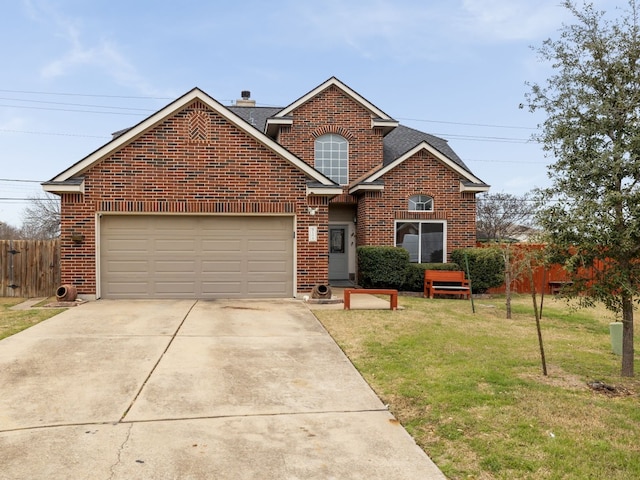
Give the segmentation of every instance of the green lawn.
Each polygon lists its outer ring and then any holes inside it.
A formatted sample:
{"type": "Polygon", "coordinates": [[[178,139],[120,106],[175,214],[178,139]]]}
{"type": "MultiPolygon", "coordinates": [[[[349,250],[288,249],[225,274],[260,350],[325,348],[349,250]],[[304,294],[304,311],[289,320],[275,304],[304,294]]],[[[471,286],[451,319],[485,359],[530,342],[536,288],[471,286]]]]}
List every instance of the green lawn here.
{"type": "Polygon", "coordinates": [[[26,300],[25,299],[12,297],[10,298],[4,297],[0,297],[0,339],[10,336],[32,326],[57,314],[65,309],[49,308],[43,309],[31,308],[27,310],[12,310],[9,308],[26,300]]]}
{"type": "MultiPolygon", "coordinates": [[[[571,310],[564,301],[546,296],[542,324],[549,376],[543,377],[531,298],[523,295],[514,299],[512,320],[505,319],[504,297],[475,300],[476,313],[472,314],[470,301],[400,297],[401,311],[318,310],[314,312],[377,393],[420,445],[450,479],[640,479],[640,381],[619,376],[621,358],[611,353],[608,325],[614,318],[605,309],[571,310]],[[591,389],[587,384],[597,380],[616,387],[615,393],[607,394],[591,389]]],[[[640,375],[640,364],[636,362],[636,370],[640,375]]]]}

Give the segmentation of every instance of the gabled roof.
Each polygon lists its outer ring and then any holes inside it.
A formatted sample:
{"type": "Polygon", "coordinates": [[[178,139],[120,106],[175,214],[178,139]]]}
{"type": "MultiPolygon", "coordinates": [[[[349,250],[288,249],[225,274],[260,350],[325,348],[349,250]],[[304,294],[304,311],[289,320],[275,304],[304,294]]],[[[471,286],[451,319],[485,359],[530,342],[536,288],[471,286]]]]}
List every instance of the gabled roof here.
{"type": "Polygon", "coordinates": [[[422,150],[429,152],[445,165],[459,174],[462,178],[460,185],[461,191],[471,191],[480,192],[489,190],[489,186],[474,175],[459,157],[449,146],[447,140],[403,126],[399,126],[384,138],[384,156],[383,165],[369,172],[351,185],[349,192],[354,193],[365,190],[379,190],[382,176],[406,160],[422,150]]]}
{"type": "Polygon", "coordinates": [[[333,86],[339,89],[370,112],[372,116],[372,127],[384,128],[385,134],[391,131],[398,126],[398,122],[335,77],[331,77],[326,81],[281,110],[266,121],[266,133],[274,135],[270,126],[293,122],[292,121],[291,113],[300,106],[312,99],[325,90],[333,86]]]}
{"type": "Polygon", "coordinates": [[[301,160],[282,146],[252,126],[231,110],[218,102],[200,89],[194,88],[176,100],[115,138],[59,174],[49,181],[42,184],[44,189],[51,192],[66,192],[73,191],[82,192],[83,184],[78,182],[77,178],[112,153],[133,141],[147,131],[182,109],[195,100],[199,100],[241,130],[262,144],[274,153],[305,173],[309,179],[325,187],[332,189],[337,186],[333,181],[301,160]]]}

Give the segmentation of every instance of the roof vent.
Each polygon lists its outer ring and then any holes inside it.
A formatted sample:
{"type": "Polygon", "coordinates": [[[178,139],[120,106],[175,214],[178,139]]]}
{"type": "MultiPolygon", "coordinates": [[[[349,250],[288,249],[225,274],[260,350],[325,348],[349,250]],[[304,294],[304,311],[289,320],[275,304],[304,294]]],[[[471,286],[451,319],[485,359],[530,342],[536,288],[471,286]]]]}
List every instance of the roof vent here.
{"type": "Polygon", "coordinates": [[[250,100],[251,94],[252,93],[248,90],[244,90],[242,91],[241,92],[241,99],[236,100],[236,106],[241,107],[255,107],[256,103],[255,100],[250,100]]]}

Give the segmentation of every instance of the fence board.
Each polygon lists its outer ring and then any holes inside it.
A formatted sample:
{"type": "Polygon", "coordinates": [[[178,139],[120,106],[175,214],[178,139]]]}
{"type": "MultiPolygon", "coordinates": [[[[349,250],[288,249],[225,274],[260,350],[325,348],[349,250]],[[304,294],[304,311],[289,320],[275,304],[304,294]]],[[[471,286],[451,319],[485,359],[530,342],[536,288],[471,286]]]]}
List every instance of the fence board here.
{"type": "Polygon", "coordinates": [[[0,296],[7,297],[19,297],[28,298],[53,296],[60,283],[60,239],[52,240],[0,240],[0,296]]]}

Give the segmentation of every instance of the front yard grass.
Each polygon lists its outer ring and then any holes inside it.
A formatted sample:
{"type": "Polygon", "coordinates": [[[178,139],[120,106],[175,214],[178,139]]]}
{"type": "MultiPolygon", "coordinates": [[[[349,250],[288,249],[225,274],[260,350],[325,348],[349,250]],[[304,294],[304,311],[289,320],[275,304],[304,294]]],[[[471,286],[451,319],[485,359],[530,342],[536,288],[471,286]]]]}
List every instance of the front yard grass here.
{"type": "Polygon", "coordinates": [[[57,314],[65,309],[50,308],[42,309],[32,308],[25,310],[12,310],[9,308],[25,301],[25,298],[7,297],[0,297],[0,340],[17,333],[57,314]]]}
{"type": "Polygon", "coordinates": [[[383,401],[449,479],[640,479],[640,380],[619,377],[621,358],[611,353],[608,324],[615,319],[603,308],[573,311],[562,299],[545,297],[542,325],[549,376],[543,377],[532,305],[530,296],[517,296],[513,304],[513,320],[505,319],[504,297],[475,300],[476,313],[472,314],[470,301],[401,297],[399,303],[405,309],[394,312],[385,310],[314,310],[315,314],[383,401]],[[588,385],[596,380],[616,388],[612,390],[595,390],[588,385]]]}

